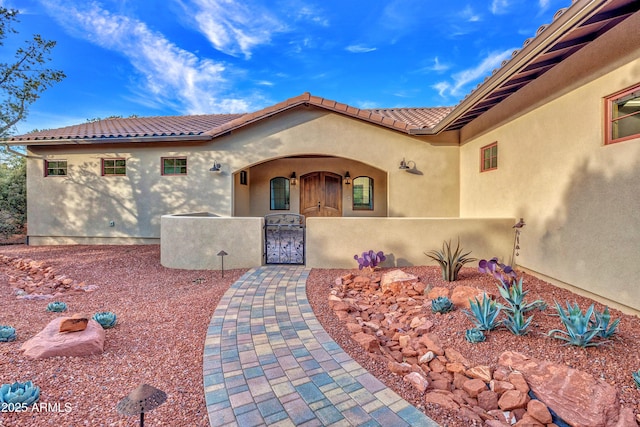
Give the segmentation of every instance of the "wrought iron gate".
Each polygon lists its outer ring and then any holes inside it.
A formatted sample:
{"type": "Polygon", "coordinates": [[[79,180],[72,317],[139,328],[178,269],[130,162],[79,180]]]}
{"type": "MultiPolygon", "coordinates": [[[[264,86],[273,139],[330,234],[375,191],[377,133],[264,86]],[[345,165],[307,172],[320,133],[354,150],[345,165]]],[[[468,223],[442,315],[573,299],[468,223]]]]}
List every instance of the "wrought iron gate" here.
{"type": "Polygon", "coordinates": [[[305,235],[304,216],[296,214],[270,214],[265,217],[265,264],[305,264],[305,235]]]}

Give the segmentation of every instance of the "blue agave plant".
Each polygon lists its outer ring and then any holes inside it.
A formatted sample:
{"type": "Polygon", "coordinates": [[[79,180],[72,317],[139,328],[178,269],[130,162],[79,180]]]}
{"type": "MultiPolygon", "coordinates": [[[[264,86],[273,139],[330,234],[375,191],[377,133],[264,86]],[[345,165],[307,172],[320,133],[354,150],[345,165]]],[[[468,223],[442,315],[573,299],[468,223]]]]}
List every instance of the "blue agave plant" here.
{"type": "Polygon", "coordinates": [[[372,270],[376,268],[380,263],[386,260],[386,256],[384,255],[382,251],[376,252],[372,250],[367,251],[369,252],[363,252],[361,257],[354,255],[354,259],[358,262],[359,266],[359,271],[366,267],[370,268],[372,270]]]}
{"type": "Polygon", "coordinates": [[[13,327],[5,325],[0,325],[0,342],[7,342],[14,341],[16,338],[16,331],[13,327]]]}
{"type": "Polygon", "coordinates": [[[470,329],[466,330],[465,337],[466,340],[472,343],[476,343],[483,342],[487,339],[486,338],[482,330],[475,328],[470,329]]]}
{"type": "Polygon", "coordinates": [[[93,315],[93,320],[97,321],[104,329],[106,329],[114,327],[117,321],[117,317],[115,313],[108,311],[106,312],[98,312],[93,315]]]}
{"type": "Polygon", "coordinates": [[[640,389],[640,370],[636,371],[638,372],[633,372],[632,374],[635,384],[638,389],[640,389]]]}
{"type": "Polygon", "coordinates": [[[600,325],[594,324],[591,318],[594,311],[594,303],[583,314],[578,304],[572,305],[567,302],[567,312],[555,301],[557,311],[565,330],[555,329],[548,332],[549,336],[566,341],[568,344],[583,347],[600,346],[608,341],[596,341],[593,339],[598,338],[603,329],[600,325]]]}
{"type": "Polygon", "coordinates": [[[455,307],[452,302],[448,297],[444,296],[440,296],[432,300],[431,305],[432,312],[437,313],[446,313],[452,311],[455,307]]]}
{"type": "Polygon", "coordinates": [[[495,329],[500,323],[497,319],[501,309],[501,306],[484,293],[481,301],[475,296],[474,301],[470,300],[470,310],[464,310],[464,312],[475,324],[477,329],[484,331],[489,331],[495,329]]]}
{"type": "Polygon", "coordinates": [[[8,403],[30,405],[39,399],[40,392],[40,388],[33,385],[31,381],[28,381],[24,383],[16,382],[12,384],[3,384],[0,388],[0,403],[8,403]]]}
{"type": "Polygon", "coordinates": [[[55,302],[50,302],[47,306],[47,311],[52,312],[63,312],[67,310],[67,304],[63,302],[57,301],[53,301],[55,302]]]}

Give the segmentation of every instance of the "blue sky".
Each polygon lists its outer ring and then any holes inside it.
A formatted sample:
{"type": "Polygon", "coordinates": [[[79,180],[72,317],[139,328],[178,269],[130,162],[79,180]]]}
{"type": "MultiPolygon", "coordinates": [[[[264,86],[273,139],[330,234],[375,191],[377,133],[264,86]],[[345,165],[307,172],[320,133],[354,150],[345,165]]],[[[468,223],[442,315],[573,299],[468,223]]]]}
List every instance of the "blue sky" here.
{"type": "Polygon", "coordinates": [[[246,112],[256,110],[306,92],[362,108],[425,107],[455,105],[529,38],[544,24],[550,23],[557,9],[570,6],[571,0],[489,0],[483,1],[429,0],[102,0],[0,0],[0,5],[21,10],[19,32],[6,43],[0,61],[5,61],[10,48],[35,33],[57,41],[52,66],[63,70],[68,78],[49,90],[31,107],[28,118],[13,133],[24,133],[36,129],[61,127],[98,117],[139,115],[143,116],[246,112]]]}

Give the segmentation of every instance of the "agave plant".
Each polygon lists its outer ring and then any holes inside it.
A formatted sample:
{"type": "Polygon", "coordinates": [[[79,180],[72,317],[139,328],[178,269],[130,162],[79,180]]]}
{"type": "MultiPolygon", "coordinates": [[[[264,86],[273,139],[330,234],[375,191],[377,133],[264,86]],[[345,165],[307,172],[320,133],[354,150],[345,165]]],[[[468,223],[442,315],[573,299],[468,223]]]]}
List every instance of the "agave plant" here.
{"type": "Polygon", "coordinates": [[[31,381],[28,381],[24,383],[16,382],[12,384],[3,384],[0,388],[0,402],[8,404],[19,404],[30,405],[39,399],[40,392],[40,388],[33,385],[31,381]]]}
{"type": "Polygon", "coordinates": [[[0,342],[7,342],[14,341],[16,338],[16,331],[13,327],[5,325],[0,325],[0,342]]]}
{"type": "Polygon", "coordinates": [[[555,301],[557,311],[566,330],[555,329],[548,332],[548,335],[561,340],[567,341],[567,344],[583,347],[599,346],[607,342],[605,341],[593,341],[598,337],[602,330],[600,326],[595,325],[591,318],[594,311],[594,303],[583,314],[577,303],[572,306],[567,301],[567,312],[555,301]]]}
{"type": "Polygon", "coordinates": [[[638,372],[633,372],[632,374],[636,387],[640,389],[640,370],[636,371],[638,372]]]}
{"type": "Polygon", "coordinates": [[[475,261],[477,258],[467,257],[471,252],[462,253],[459,238],[455,251],[452,251],[451,242],[444,242],[441,251],[433,250],[424,254],[437,262],[440,265],[444,281],[457,281],[459,271],[466,263],[475,261]]]}
{"type": "Polygon", "coordinates": [[[441,296],[436,298],[431,301],[431,306],[432,312],[437,313],[446,313],[451,311],[455,309],[455,307],[449,298],[445,296],[441,296]]]}
{"type": "Polygon", "coordinates": [[[67,304],[63,302],[58,301],[54,301],[49,303],[46,310],[50,312],[63,312],[67,310],[67,304]]]}
{"type": "Polygon", "coordinates": [[[501,309],[499,304],[485,294],[483,294],[482,301],[479,301],[477,297],[472,302],[470,299],[470,311],[464,310],[465,314],[475,323],[477,329],[485,331],[493,330],[498,326],[499,322],[497,319],[501,309]]]}
{"type": "Polygon", "coordinates": [[[465,334],[465,338],[468,342],[475,343],[483,342],[487,339],[486,338],[482,330],[475,328],[470,329],[466,330],[465,334]]]}
{"type": "Polygon", "coordinates": [[[501,305],[501,308],[506,312],[512,315],[519,311],[524,315],[525,314],[537,308],[545,307],[545,303],[541,300],[537,300],[531,303],[525,303],[524,298],[529,291],[523,291],[522,284],[523,286],[523,279],[521,278],[517,281],[513,281],[511,286],[506,285],[501,279],[502,286],[498,286],[498,289],[502,297],[507,303],[507,305],[501,305]]]}
{"type": "Polygon", "coordinates": [[[96,321],[105,329],[114,327],[117,321],[117,317],[115,313],[109,311],[105,312],[98,312],[94,314],[92,318],[96,321]]]}
{"type": "Polygon", "coordinates": [[[515,335],[521,336],[526,334],[531,323],[533,318],[533,316],[528,317],[525,321],[525,319],[522,311],[518,310],[513,313],[506,313],[506,319],[503,320],[502,323],[507,329],[515,335]]]}
{"type": "Polygon", "coordinates": [[[595,320],[590,318],[590,325],[593,327],[602,329],[601,330],[597,337],[604,339],[608,339],[612,337],[617,333],[617,329],[621,319],[615,319],[610,325],[610,315],[608,307],[606,307],[602,313],[594,309],[594,314],[595,320]]]}
{"type": "Polygon", "coordinates": [[[382,251],[376,252],[372,250],[367,251],[369,252],[363,252],[362,256],[354,255],[354,259],[358,262],[359,266],[359,271],[366,267],[374,270],[382,262],[386,260],[386,257],[382,251]]]}

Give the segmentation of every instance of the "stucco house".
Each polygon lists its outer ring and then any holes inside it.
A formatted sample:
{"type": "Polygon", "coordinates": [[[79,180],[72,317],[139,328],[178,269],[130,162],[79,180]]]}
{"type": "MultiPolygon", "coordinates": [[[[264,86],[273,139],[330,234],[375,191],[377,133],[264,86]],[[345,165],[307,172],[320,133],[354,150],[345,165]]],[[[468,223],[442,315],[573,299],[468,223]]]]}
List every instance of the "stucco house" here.
{"type": "Polygon", "coordinates": [[[250,114],[114,119],[12,137],[6,144],[28,146],[28,203],[29,243],[36,245],[161,243],[162,265],[179,268],[220,268],[224,251],[225,268],[256,266],[266,262],[273,236],[285,236],[288,230],[303,229],[303,239],[283,243],[278,250],[301,251],[302,257],[286,258],[313,267],[354,267],[353,254],[370,249],[381,250],[390,255],[385,265],[426,264],[429,260],[423,253],[456,238],[477,257],[498,256],[509,262],[514,242],[513,224],[522,217],[527,222],[520,239],[519,266],[533,273],[630,310],[640,310],[640,196],[640,1],[622,0],[596,1],[578,0],[560,12],[454,108],[360,109],[306,93],[250,114]],[[271,225],[276,234],[265,233],[271,225]]]}

